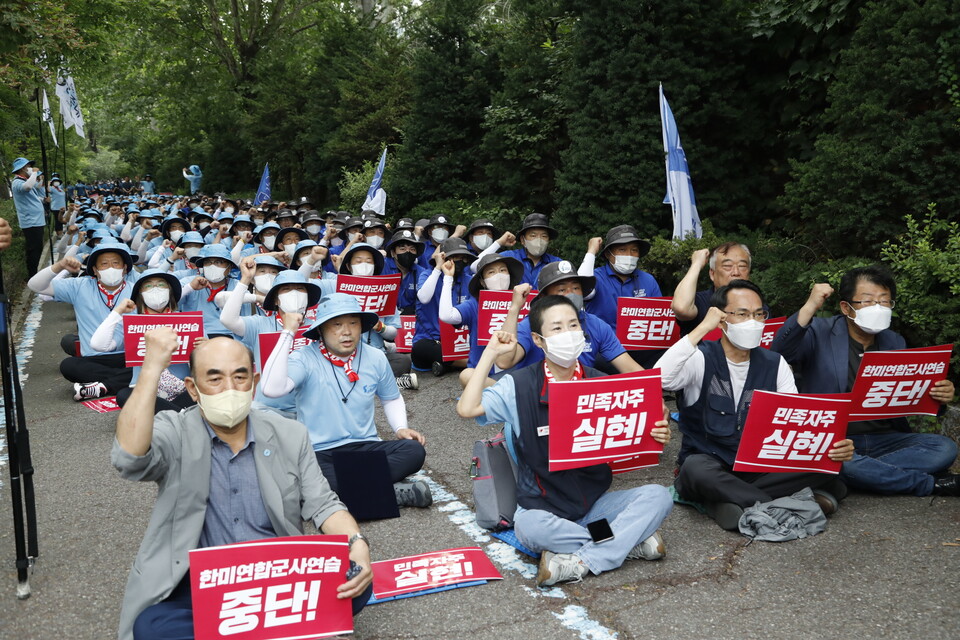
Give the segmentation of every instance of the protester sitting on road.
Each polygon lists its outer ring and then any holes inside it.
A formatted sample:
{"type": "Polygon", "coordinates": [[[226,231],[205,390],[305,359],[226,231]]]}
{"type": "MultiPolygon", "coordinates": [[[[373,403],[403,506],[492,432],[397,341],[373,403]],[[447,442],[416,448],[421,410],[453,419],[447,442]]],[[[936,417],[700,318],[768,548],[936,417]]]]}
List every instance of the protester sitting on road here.
{"type": "MultiPolygon", "coordinates": [[[[118,303],[98,328],[91,339],[91,347],[100,352],[108,353],[124,347],[122,328],[124,314],[135,312],[139,314],[152,315],[176,312],[181,293],[180,281],[171,274],[158,270],[146,270],[133,285],[130,297],[118,303]]],[[[163,370],[157,392],[155,412],[166,410],[178,411],[193,405],[194,401],[186,390],[184,380],[189,374],[189,368],[185,363],[172,364],[163,370]]],[[[120,390],[116,394],[117,404],[122,407],[129,397],[139,378],[141,366],[133,366],[130,386],[120,390]]]]}
{"type": "Polygon", "coordinates": [[[412,357],[413,368],[419,371],[431,371],[437,376],[441,376],[452,367],[463,369],[468,361],[464,358],[446,363],[443,358],[439,313],[441,289],[437,284],[443,272],[443,266],[449,262],[453,269],[451,288],[453,305],[463,304],[470,297],[469,286],[473,273],[469,266],[476,258],[462,238],[452,237],[442,242],[432,256],[435,265],[432,270],[421,269],[419,276],[416,312],[416,330],[413,338],[412,357]]]}
{"type": "Polygon", "coordinates": [[[424,249],[423,244],[410,229],[400,229],[395,232],[386,246],[387,255],[384,265],[384,275],[391,275],[397,273],[401,274],[401,282],[398,294],[398,310],[405,315],[412,315],[416,314],[417,292],[417,285],[420,269],[417,259],[424,249]]]}
{"type": "Polygon", "coordinates": [[[429,486],[424,481],[404,482],[408,476],[420,470],[425,458],[425,437],[408,426],[406,408],[385,353],[362,342],[361,335],[375,326],[380,320],[375,314],[361,311],[357,298],[341,293],[334,293],[322,297],[317,308],[317,319],[304,336],[316,341],[290,354],[294,334],[290,327],[300,326],[301,314],[283,312],[280,317],[285,328],[263,370],[263,391],[269,397],[294,396],[298,420],[307,426],[319,465],[334,491],[338,485],[333,462],[334,453],[341,451],[384,451],[399,506],[429,506],[432,502],[429,486]],[[398,439],[387,442],[379,439],[374,419],[375,397],[379,397],[386,419],[398,439]]]}
{"type": "MultiPolygon", "coordinates": [[[[591,276],[579,276],[569,261],[561,261],[548,264],[541,270],[538,279],[538,297],[554,295],[567,296],[578,310],[578,317],[584,331],[586,343],[579,360],[583,365],[592,367],[599,358],[613,366],[611,370],[622,373],[638,371],[644,369],[629,356],[611,328],[599,318],[585,311],[583,307],[583,299],[592,292],[595,286],[595,278],[591,276]]],[[[543,354],[532,335],[529,317],[517,324],[519,309],[523,299],[515,296],[502,330],[514,333],[517,338],[512,351],[505,351],[498,359],[496,364],[500,369],[521,368],[543,359],[543,354]]]]}
{"type": "Polygon", "coordinates": [[[118,417],[111,461],[125,479],[156,483],[159,491],[150,522],[129,575],[120,616],[119,640],[141,640],[157,638],[193,638],[193,617],[188,556],[189,550],[266,538],[303,535],[302,520],[311,519],[322,533],[348,535],[350,560],[360,566],[360,573],[337,588],[339,599],[352,599],[354,616],[364,607],[372,592],[372,573],[368,546],[355,521],[325,481],[311,454],[308,435],[302,424],[271,413],[249,408],[259,376],[253,370],[252,353],[238,341],[216,337],[194,349],[186,388],[199,405],[180,412],[164,411],[154,416],[155,389],[179,344],[177,334],[167,327],[145,333],[146,353],[140,380],[118,417]]]}
{"type": "Polygon", "coordinates": [[[68,335],[60,342],[68,356],[60,365],[61,374],[74,385],[74,400],[81,401],[113,395],[129,385],[133,371],[126,366],[119,326],[116,341],[120,348],[108,353],[102,353],[93,348],[91,340],[97,329],[116,306],[130,297],[132,286],[138,279],[138,274],[132,270],[133,259],[126,245],[119,242],[104,240],[88,255],[85,268],[76,258],[68,257],[40,271],[28,281],[28,287],[36,293],[52,297],[54,301],[71,303],[76,317],[79,336],[68,335]],[[86,275],[77,278],[57,277],[64,270],[74,275],[84,271],[86,275]],[[80,355],[76,357],[74,345],[77,338],[80,344],[80,355]]]}
{"type": "MultiPolygon", "coordinates": [[[[199,275],[185,277],[180,280],[185,292],[181,300],[180,306],[182,311],[202,311],[205,330],[208,336],[221,335],[231,336],[230,332],[220,321],[221,310],[217,302],[217,293],[233,291],[240,283],[230,275],[231,270],[238,268],[227,248],[220,244],[211,244],[204,247],[193,261],[199,271],[199,275]]],[[[245,309],[242,314],[247,314],[245,309]]]]}
{"type": "Polygon", "coordinates": [[[470,344],[470,351],[465,369],[460,373],[459,379],[462,386],[466,386],[483,351],[483,346],[479,345],[480,330],[478,326],[479,312],[479,298],[481,290],[500,291],[511,291],[521,283],[523,275],[523,266],[516,259],[493,253],[482,258],[476,263],[478,270],[467,285],[471,296],[456,306],[452,302],[452,290],[455,273],[454,262],[444,262],[442,268],[444,276],[439,305],[439,317],[442,322],[456,326],[465,325],[469,326],[470,344]]]}
{"type": "MultiPolygon", "coordinates": [[[[896,284],[891,274],[880,265],[853,269],[844,274],[839,285],[840,314],[830,318],[814,317],[834,291],[828,283],[815,284],[808,299],[798,312],[789,317],[772,342],[771,350],[781,353],[798,375],[802,393],[846,393],[852,389],[863,354],[868,351],[887,351],[907,348],[904,338],[889,328],[896,297],[896,284]]],[[[850,487],[887,494],[960,496],[960,475],[947,473],[957,456],[957,444],[946,436],[929,433],[911,433],[906,418],[849,422],[848,433],[856,448],[853,459],[843,465],[840,476],[850,487]]],[[[929,396],[944,406],[954,398],[954,384],[948,379],[933,384],[929,396]]]]}
{"type": "MultiPolygon", "coordinates": [[[[678,494],[684,499],[705,504],[708,513],[723,529],[736,530],[744,508],[793,494],[809,486],[825,515],[835,512],[847,489],[834,475],[818,473],[753,473],[733,471],[733,465],[753,391],[758,390],[797,393],[794,377],[781,355],[759,347],[767,312],[764,308],[762,293],[756,285],[746,280],[734,280],[716,290],[706,316],[699,326],[672,346],[655,365],[661,369],[663,389],[678,391],[679,427],[683,437],[679,459],[679,471],[675,484],[678,494]],[[704,336],[718,327],[724,331],[720,340],[700,342],[704,336]]],[[[853,443],[847,438],[832,445],[827,457],[836,462],[847,462],[853,457],[853,443]]]]}
{"type": "MultiPolygon", "coordinates": [[[[532,304],[529,317],[535,342],[546,354],[545,360],[507,374],[492,387],[484,388],[485,380],[496,359],[514,348],[515,336],[502,330],[493,334],[475,370],[456,407],[460,416],[475,419],[482,425],[504,422],[507,427],[517,467],[517,509],[514,520],[516,537],[526,547],[541,554],[537,584],[543,586],[582,579],[590,572],[597,574],[620,567],[626,559],[660,560],[665,554],[665,545],[658,530],[673,506],[668,490],[658,485],[647,485],[628,490],[609,492],[613,476],[608,464],[551,472],[548,463],[549,435],[542,435],[541,426],[549,424],[549,381],[564,381],[603,376],[601,372],[582,366],[577,358],[585,343],[577,309],[566,296],[541,296],[532,304]],[[614,537],[604,541],[594,541],[586,525],[602,518],[607,520],[614,537]]],[[[655,440],[665,444],[671,438],[666,416],[650,431],[655,440]]]]}
{"type": "Polygon", "coordinates": [[[734,279],[749,280],[752,268],[752,258],[749,248],[744,244],[733,242],[725,242],[712,250],[702,249],[693,252],[689,269],[674,291],[672,306],[682,335],[688,334],[702,322],[711,304],[711,300],[714,292],[734,279]],[[699,275],[708,262],[711,287],[701,291],[696,290],[699,275]]]}

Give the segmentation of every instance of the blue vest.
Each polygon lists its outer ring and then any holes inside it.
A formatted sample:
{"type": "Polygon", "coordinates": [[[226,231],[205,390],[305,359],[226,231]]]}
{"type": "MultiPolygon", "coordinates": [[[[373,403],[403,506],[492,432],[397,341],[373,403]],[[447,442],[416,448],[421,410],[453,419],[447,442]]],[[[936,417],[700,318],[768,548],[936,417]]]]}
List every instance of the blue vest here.
{"type": "Polygon", "coordinates": [[[679,426],[684,438],[678,460],[681,465],[688,454],[696,453],[709,454],[723,461],[729,465],[733,464],[754,390],[776,391],[780,355],[759,347],[751,350],[749,369],[739,403],[735,406],[727,361],[720,341],[706,341],[699,344],[698,348],[704,355],[704,375],[699,397],[696,403],[688,406],[681,402],[679,426]]]}
{"type": "MultiPolygon", "coordinates": [[[[549,471],[549,436],[538,436],[537,427],[549,425],[548,396],[544,387],[545,377],[542,361],[509,374],[514,378],[519,425],[508,426],[518,464],[517,495],[518,504],[526,509],[540,509],[569,520],[580,520],[612,484],[611,468],[606,464],[553,472],[549,471]]],[[[599,377],[605,374],[589,368],[584,368],[586,377],[599,377]]]]}

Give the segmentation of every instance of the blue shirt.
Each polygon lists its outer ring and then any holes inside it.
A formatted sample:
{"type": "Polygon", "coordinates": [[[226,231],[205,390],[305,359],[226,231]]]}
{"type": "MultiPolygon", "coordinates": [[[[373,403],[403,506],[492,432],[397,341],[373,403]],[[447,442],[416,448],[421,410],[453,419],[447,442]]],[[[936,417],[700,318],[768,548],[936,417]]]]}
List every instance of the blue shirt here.
{"type": "MultiPolygon", "coordinates": [[[[259,342],[259,337],[261,333],[279,332],[283,330],[283,326],[275,316],[258,315],[245,316],[241,318],[244,328],[244,335],[238,339],[253,352],[257,371],[262,371],[262,367],[265,363],[261,361],[261,356],[259,342]]],[[[269,407],[280,411],[292,413],[296,412],[295,400],[293,393],[277,398],[273,398],[266,396],[258,385],[255,400],[269,407]]]]}
{"type": "Polygon", "coordinates": [[[417,263],[422,269],[429,271],[435,267],[431,259],[438,245],[433,242],[431,238],[425,236],[422,240],[424,244],[424,250],[420,257],[418,258],[417,263]]]}
{"type": "MultiPolygon", "coordinates": [[[[54,301],[69,303],[73,306],[78,328],[82,356],[105,355],[89,346],[93,335],[112,310],[119,302],[129,298],[132,286],[140,276],[134,272],[127,275],[124,285],[114,297],[111,306],[106,305],[108,298],[100,291],[97,279],[90,276],[82,276],[75,278],[62,278],[53,280],[54,301]]],[[[117,326],[114,337],[119,349],[108,353],[123,353],[123,326],[121,322],[117,326]]]]}
{"type": "Polygon", "coordinates": [[[359,381],[350,382],[343,367],[335,366],[320,354],[318,343],[313,343],[289,355],[288,374],[296,386],[294,392],[297,411],[297,420],[307,426],[315,450],[328,450],[348,443],[379,440],[374,419],[375,404],[374,395],[383,402],[401,397],[396,381],[385,354],[361,342],[351,367],[359,374],[359,381]]]}
{"type": "MultiPolygon", "coordinates": [[[[603,320],[587,312],[580,312],[581,327],[585,334],[586,345],[583,352],[578,359],[581,364],[592,367],[599,353],[605,360],[611,361],[626,351],[617,338],[615,333],[603,320]]],[[[529,318],[525,318],[518,326],[517,337],[518,344],[525,349],[525,356],[514,368],[522,368],[545,358],[544,352],[534,344],[531,333],[529,318]]]]}
{"type": "Polygon", "coordinates": [[[537,281],[541,270],[547,264],[561,261],[560,257],[550,254],[543,254],[536,266],[528,256],[525,249],[521,247],[522,248],[500,252],[500,255],[515,258],[523,264],[524,272],[522,283],[527,283],[537,290],[537,281]]]}
{"type": "Polygon", "coordinates": [[[469,325],[469,330],[470,350],[468,358],[468,368],[475,368],[485,348],[486,347],[478,344],[479,333],[478,328],[478,301],[474,298],[470,297],[464,302],[455,306],[456,310],[460,313],[462,325],[469,325]]]}
{"type": "Polygon", "coordinates": [[[658,297],[662,295],[658,284],[651,274],[638,269],[625,281],[621,281],[619,275],[608,264],[593,271],[596,281],[596,295],[585,303],[586,310],[604,321],[615,331],[617,320],[617,297],[658,297]]]}
{"type": "MultiPolygon", "coordinates": [[[[416,328],[413,340],[414,344],[421,339],[440,340],[439,317],[439,300],[443,285],[442,280],[445,276],[441,275],[437,282],[433,297],[428,303],[423,303],[418,300],[416,306],[416,328]]],[[[453,306],[461,304],[470,298],[469,287],[469,282],[472,276],[472,272],[469,267],[465,267],[461,275],[454,277],[451,294],[453,306]]],[[[418,289],[422,288],[433,270],[422,269],[419,274],[418,289]]]]}
{"type": "Polygon", "coordinates": [[[60,186],[50,186],[49,189],[51,200],[50,206],[52,210],[57,211],[64,209],[66,206],[66,193],[60,186]]]}
{"type": "Polygon", "coordinates": [[[196,193],[201,190],[202,175],[196,175],[188,174],[186,179],[187,179],[190,185],[191,195],[196,193]]]}
{"type": "Polygon", "coordinates": [[[243,448],[234,454],[229,446],[218,437],[204,419],[204,424],[211,439],[211,466],[209,495],[205,512],[204,523],[198,544],[200,548],[261,539],[276,536],[262,499],[254,458],[256,446],[252,428],[247,425],[247,438],[243,448]]]}
{"type": "MultiPolygon", "coordinates": [[[[189,276],[181,280],[181,285],[187,293],[182,297],[178,306],[180,311],[203,311],[204,331],[208,336],[214,334],[222,334],[233,335],[220,321],[221,310],[213,300],[208,300],[211,292],[209,288],[204,288],[198,291],[193,289],[189,284],[195,276],[189,276]]],[[[237,287],[238,281],[228,276],[225,291],[231,291],[237,287]]],[[[249,310],[241,308],[241,316],[249,315],[249,310]]]]}
{"type": "Polygon", "coordinates": [[[45,215],[42,198],[35,188],[25,188],[26,180],[18,175],[12,182],[13,198],[20,227],[24,228],[41,227],[45,226],[45,215]]]}
{"type": "Polygon", "coordinates": [[[140,182],[144,195],[151,195],[155,193],[155,182],[151,181],[144,180],[140,182]]]}

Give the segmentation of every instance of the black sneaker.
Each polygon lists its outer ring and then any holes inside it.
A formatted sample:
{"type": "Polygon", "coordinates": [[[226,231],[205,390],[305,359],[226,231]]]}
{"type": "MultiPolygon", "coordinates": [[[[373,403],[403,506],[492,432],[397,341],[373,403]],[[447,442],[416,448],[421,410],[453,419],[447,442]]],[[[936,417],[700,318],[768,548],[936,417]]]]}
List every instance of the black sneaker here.
{"type": "Polygon", "coordinates": [[[108,395],[108,391],[105,385],[100,382],[92,382],[90,383],[74,383],[74,400],[78,402],[104,397],[108,395]]]}
{"type": "Polygon", "coordinates": [[[401,389],[408,389],[417,390],[419,386],[418,378],[416,373],[411,372],[396,377],[397,386],[401,389]]]}
{"type": "Polygon", "coordinates": [[[960,496],[960,474],[950,474],[935,480],[934,486],[932,491],[933,495],[946,496],[960,496]]]}
{"type": "Polygon", "coordinates": [[[739,527],[739,521],[744,512],[743,508],[734,503],[726,502],[719,502],[715,503],[707,503],[704,505],[708,515],[714,519],[721,528],[730,531],[736,531],[739,527]]]}
{"type": "Polygon", "coordinates": [[[429,507],[432,503],[432,495],[429,487],[426,482],[419,480],[410,482],[407,481],[394,483],[395,496],[398,506],[405,507],[409,506],[414,507],[429,507]]]}
{"type": "Polygon", "coordinates": [[[446,371],[446,365],[442,362],[433,362],[431,368],[432,372],[434,376],[439,377],[443,376],[446,371]]]}

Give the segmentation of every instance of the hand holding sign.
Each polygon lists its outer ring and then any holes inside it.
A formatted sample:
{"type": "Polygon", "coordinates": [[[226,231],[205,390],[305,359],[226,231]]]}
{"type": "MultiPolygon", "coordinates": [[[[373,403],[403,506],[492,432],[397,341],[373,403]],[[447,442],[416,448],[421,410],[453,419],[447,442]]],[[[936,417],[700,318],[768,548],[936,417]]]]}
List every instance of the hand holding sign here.
{"type": "Polygon", "coordinates": [[[947,404],[953,400],[955,394],[955,390],[953,382],[947,379],[935,382],[930,392],[930,395],[933,399],[942,404],[947,404]]]}

